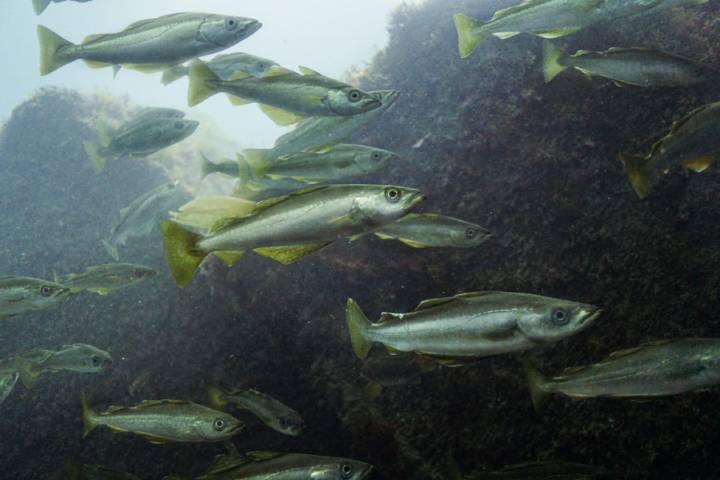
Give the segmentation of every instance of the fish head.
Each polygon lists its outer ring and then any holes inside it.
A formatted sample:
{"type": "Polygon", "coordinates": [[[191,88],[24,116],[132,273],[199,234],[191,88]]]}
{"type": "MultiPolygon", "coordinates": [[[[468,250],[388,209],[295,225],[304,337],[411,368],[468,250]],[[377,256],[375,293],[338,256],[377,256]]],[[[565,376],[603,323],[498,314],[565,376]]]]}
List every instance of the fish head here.
{"type": "Polygon", "coordinates": [[[383,90],[379,91],[375,91],[371,92],[381,103],[383,109],[387,109],[395,103],[400,96],[400,92],[396,90],[383,90]]]}
{"type": "Polygon", "coordinates": [[[424,200],[424,195],[417,189],[395,186],[371,186],[367,188],[362,188],[354,200],[351,215],[357,218],[362,218],[368,225],[382,225],[397,220],[409,212],[418,204],[424,200]]]}
{"type": "Polygon", "coordinates": [[[465,248],[474,247],[489,239],[492,235],[490,231],[478,225],[468,222],[458,221],[447,230],[453,246],[461,248],[465,248]]]}
{"type": "Polygon", "coordinates": [[[65,364],[68,365],[68,369],[80,373],[95,373],[103,371],[113,364],[111,355],[107,352],[91,345],[83,344],[74,344],[74,345],[63,347],[63,350],[57,354],[62,356],[65,364]]]}
{"type": "Polygon", "coordinates": [[[298,415],[286,414],[277,418],[277,426],[279,430],[288,435],[293,436],[298,436],[304,432],[306,426],[303,420],[298,415]]]}
{"type": "Polygon", "coordinates": [[[379,108],[382,104],[376,95],[347,85],[346,87],[329,90],[324,101],[327,107],[334,113],[341,116],[348,116],[366,112],[379,108]]]}
{"type": "Polygon", "coordinates": [[[65,298],[70,294],[70,289],[63,285],[47,281],[32,281],[23,286],[23,298],[21,302],[27,304],[29,308],[42,309],[51,306],[65,298]]]}
{"type": "Polygon", "coordinates": [[[274,62],[263,58],[258,57],[250,62],[247,68],[249,73],[254,76],[259,77],[265,76],[272,67],[278,64],[274,62]]]}
{"type": "Polygon", "coordinates": [[[552,298],[526,294],[519,294],[517,326],[526,337],[535,343],[552,343],[573,335],[588,327],[603,312],[600,308],[592,305],[552,298]]]}
{"type": "Polygon", "coordinates": [[[196,428],[201,437],[210,442],[225,440],[241,432],[245,427],[244,423],[230,415],[219,411],[208,409],[210,411],[208,415],[203,415],[196,424],[196,428]]]}
{"type": "Polygon", "coordinates": [[[155,127],[154,131],[148,130],[147,135],[154,138],[153,140],[163,144],[171,144],[176,143],[192,135],[199,126],[199,122],[193,120],[183,119],[171,119],[171,120],[159,122],[155,127]]]}
{"type": "Polygon", "coordinates": [[[323,462],[314,466],[311,476],[313,479],[332,480],[361,480],[367,477],[370,473],[373,467],[369,464],[355,460],[338,458],[328,458],[327,463],[323,462]]]}
{"type": "Polygon", "coordinates": [[[198,33],[199,40],[203,40],[213,45],[220,47],[228,47],[233,45],[248,37],[257,31],[262,27],[262,23],[255,19],[242,17],[217,15],[208,15],[203,20],[199,28],[198,33]]]}
{"type": "Polygon", "coordinates": [[[390,151],[377,148],[370,148],[364,147],[353,155],[353,162],[363,173],[368,174],[382,168],[390,162],[397,160],[398,155],[390,151]]]}

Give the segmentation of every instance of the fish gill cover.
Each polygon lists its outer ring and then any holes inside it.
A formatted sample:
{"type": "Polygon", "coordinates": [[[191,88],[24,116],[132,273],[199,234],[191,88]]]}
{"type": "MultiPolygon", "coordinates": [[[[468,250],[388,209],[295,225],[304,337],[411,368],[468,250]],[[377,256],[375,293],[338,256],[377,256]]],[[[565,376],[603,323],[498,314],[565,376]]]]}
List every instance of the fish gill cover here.
{"type": "MultiPolygon", "coordinates": [[[[720,235],[720,174],[715,167],[698,176],[674,168],[643,202],[634,196],[618,156],[623,151],[644,152],[687,112],[718,99],[719,86],[666,90],[619,88],[605,80],[588,81],[571,71],[544,85],[541,40],[524,35],[507,42],[489,38],[469,59],[459,59],[453,14],[461,12],[481,19],[514,2],[436,0],[400,8],[390,23],[391,43],[357,79],[366,91],[391,87],[403,92],[398,104],[353,142],[391,148],[405,158],[368,181],[416,186],[432,194],[424,210],[446,212],[475,222],[493,231],[493,239],[472,250],[417,250],[375,238],[330,247],[295,265],[284,266],[250,255],[241,268],[228,269],[216,259],[205,264],[203,278],[184,291],[175,287],[164,264],[158,231],[152,241],[131,244],[133,259],[160,271],[160,280],[104,298],[89,295],[67,299],[61,307],[2,325],[0,350],[4,357],[42,345],[84,342],[109,348],[114,358],[113,370],[94,380],[56,375],[28,390],[17,388],[0,412],[0,443],[4,477],[21,480],[55,476],[66,458],[127,470],[150,480],[174,472],[201,474],[218,448],[206,445],[149,447],[141,438],[105,435],[97,442],[81,441],[79,390],[89,389],[94,403],[130,405],[144,398],[185,398],[204,403],[202,384],[230,379],[292,401],[309,427],[300,439],[282,437],[256,425],[235,441],[242,450],[262,448],[355,456],[375,465],[374,478],[448,479],[448,456],[456,459],[462,471],[493,469],[523,461],[558,459],[608,466],[646,478],[708,478],[720,468],[719,459],[703,452],[719,440],[713,420],[717,393],[700,393],[645,403],[553,399],[541,414],[534,413],[519,361],[509,356],[494,357],[462,369],[441,368],[425,375],[421,383],[386,390],[376,399],[357,379],[361,366],[352,353],[343,317],[344,299],[351,296],[370,311],[410,311],[419,300],[475,290],[524,291],[579,299],[604,306],[605,315],[573,341],[550,347],[541,366],[550,371],[603,359],[608,353],[655,338],[716,336],[720,259],[716,240],[720,235]]],[[[81,147],[95,135],[86,121],[103,103],[68,91],[46,90],[16,109],[0,136],[2,215],[0,219],[0,260],[6,272],[49,278],[109,261],[99,241],[107,235],[112,215],[142,193],[169,180],[161,169],[141,160],[111,163],[99,182],[81,147]]],[[[676,53],[713,65],[720,63],[720,5],[712,4],[596,26],[556,41],[564,49],[603,50],[612,45],[646,46],[676,53]]]]}

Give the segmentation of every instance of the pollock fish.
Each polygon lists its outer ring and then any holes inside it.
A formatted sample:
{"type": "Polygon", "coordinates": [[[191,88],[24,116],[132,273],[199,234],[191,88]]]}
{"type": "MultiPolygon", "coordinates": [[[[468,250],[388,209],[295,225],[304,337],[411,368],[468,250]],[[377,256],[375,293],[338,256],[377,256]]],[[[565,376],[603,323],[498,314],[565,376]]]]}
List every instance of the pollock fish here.
{"type": "Polygon", "coordinates": [[[97,413],[92,408],[83,394],[84,437],[97,426],[107,426],[114,432],[134,432],[152,443],[185,442],[216,442],[226,440],[242,431],[244,424],[230,415],[192,402],[177,400],[147,400],[134,407],[112,406],[105,412],[97,413]]]}
{"type": "Polygon", "coordinates": [[[455,19],[460,55],[464,58],[468,56],[485,40],[491,35],[504,39],[523,33],[528,33],[547,38],[556,38],[574,33],[600,21],[610,21],[642,14],[652,13],[674,7],[706,3],[710,0],[527,0],[517,5],[496,11],[491,20],[486,23],[462,14],[456,14],[455,19]]]}
{"type": "Polygon", "coordinates": [[[311,187],[282,196],[270,198],[257,203],[252,213],[242,217],[225,219],[212,228],[206,237],[192,232],[171,221],[164,222],[163,227],[166,256],[172,273],[178,285],[184,286],[189,283],[198,267],[205,257],[213,253],[232,266],[248,249],[286,264],[294,262],[328,245],[341,237],[355,236],[401,217],[424,199],[418,190],[403,187],[376,185],[326,185],[311,187]]]}
{"type": "Polygon", "coordinates": [[[152,19],[142,20],[129,25],[125,30],[117,33],[90,35],[79,45],[75,45],[43,26],[37,27],[41,53],[40,75],[46,75],[75,60],[82,59],[92,68],[114,67],[116,73],[120,66],[146,72],[161,71],[196,57],[221,51],[239,42],[256,32],[262,25],[256,20],[249,18],[217,15],[202,13],[176,13],[152,19]]]}
{"type": "Polygon", "coordinates": [[[101,122],[98,125],[99,142],[84,141],[83,145],[86,153],[94,165],[97,173],[101,173],[109,159],[116,159],[124,156],[145,157],[184,140],[193,134],[199,125],[198,121],[169,116],[158,111],[151,111],[141,115],[141,119],[133,119],[116,130],[112,130],[105,124],[101,122]]]}
{"type": "Polygon", "coordinates": [[[13,390],[18,380],[19,376],[18,372],[15,371],[11,372],[0,372],[0,407],[13,390]]]}
{"type": "MultiPolygon", "coordinates": [[[[271,67],[278,65],[275,61],[241,52],[236,53],[222,54],[217,56],[207,62],[207,66],[218,76],[224,80],[228,80],[233,74],[239,71],[244,72],[255,77],[262,77],[267,74],[271,67]]],[[[171,83],[185,76],[189,75],[190,67],[187,65],[180,65],[164,71],[162,78],[162,83],[166,85],[171,83]]]]}
{"type": "Polygon", "coordinates": [[[214,73],[203,61],[195,59],[191,64],[189,79],[188,104],[193,106],[220,92],[226,93],[234,105],[258,103],[262,111],[278,125],[291,125],[308,116],[349,116],[373,110],[381,106],[381,102],[373,95],[340,81],[329,78],[305,67],[301,67],[302,74],[277,66],[272,67],[261,79],[242,72],[237,72],[228,80],[224,80],[214,73]]]}
{"type": "Polygon", "coordinates": [[[141,265],[125,263],[115,263],[111,264],[101,265],[87,268],[84,273],[76,274],[71,274],[63,278],[62,283],[71,288],[71,291],[76,292],[84,290],[102,295],[106,295],[112,291],[120,289],[136,284],[153,276],[157,273],[154,269],[141,265]]]}
{"type": "Polygon", "coordinates": [[[650,152],[647,156],[629,154],[621,154],[621,158],[630,182],[638,197],[642,199],[649,195],[653,180],[659,172],[666,173],[675,165],[681,165],[695,172],[704,172],[720,154],[720,101],[696,109],[680,120],[674,123],[669,133],[664,137],[654,144],[650,152]]]}
{"type": "Polygon", "coordinates": [[[383,239],[396,239],[414,248],[439,247],[472,248],[479,245],[491,237],[491,233],[478,225],[454,218],[435,214],[410,214],[397,221],[383,226],[373,233],[383,239]]]}
{"type": "Polygon", "coordinates": [[[40,376],[46,373],[54,373],[62,371],[68,371],[78,373],[98,373],[107,369],[112,363],[112,356],[107,352],[91,345],[82,344],[65,345],[56,351],[37,349],[15,356],[15,361],[21,380],[26,388],[32,388],[40,376]]]}
{"type": "Polygon", "coordinates": [[[305,430],[305,424],[299,413],[277,400],[268,395],[253,389],[242,390],[238,389],[226,392],[215,386],[207,385],[206,389],[209,399],[209,405],[218,410],[225,410],[229,403],[251,412],[267,426],[278,432],[292,436],[298,436],[305,430]]]}
{"type": "MultiPolygon", "coordinates": [[[[50,3],[59,3],[67,0],[33,0],[33,6],[36,14],[39,15],[44,12],[44,10],[48,7],[50,3]]],[[[71,0],[75,2],[86,3],[92,0],[71,0]]]]}
{"type": "Polygon", "coordinates": [[[448,366],[464,365],[482,357],[531,349],[562,340],[587,328],[602,312],[598,307],[570,301],[522,293],[488,291],[465,293],[451,297],[426,300],[420,303],[415,310],[409,313],[383,313],[377,323],[370,323],[353,299],[348,299],[346,313],[353,350],[360,359],[365,359],[372,344],[380,343],[392,352],[413,352],[448,366]]]}
{"type": "MultiPolygon", "coordinates": [[[[288,479],[349,480],[362,480],[369,476],[373,465],[351,459],[319,456],[303,454],[267,452],[255,451],[242,455],[227,455],[218,457],[205,475],[195,480],[239,480],[288,479]]],[[[163,480],[188,480],[182,477],[171,476],[163,480]]]]}
{"type": "Polygon", "coordinates": [[[44,309],[51,307],[63,300],[71,291],[68,287],[54,282],[28,277],[21,277],[5,276],[0,278],[0,319],[11,317],[25,312],[44,309]]]}
{"type": "Polygon", "coordinates": [[[607,78],[620,86],[661,87],[689,86],[720,79],[720,75],[718,71],[683,57],[648,49],[638,48],[614,48],[600,52],[581,50],[572,55],[567,54],[551,42],[545,41],[543,51],[543,61],[545,81],[549,82],[568,68],[574,68],[591,79],[596,76],[607,78]]]}
{"type": "Polygon", "coordinates": [[[603,361],[595,364],[567,369],[563,374],[546,378],[531,364],[526,365],[533,404],[538,408],[549,394],[560,393],[575,399],[584,399],[598,397],[627,398],[648,398],[675,395],[717,385],[720,381],[720,338],[682,338],[645,343],[637,347],[615,352],[603,361]]]}
{"type": "Polygon", "coordinates": [[[119,247],[124,246],[130,238],[139,237],[150,235],[160,216],[164,216],[174,200],[178,198],[177,194],[179,193],[178,182],[172,182],[157,187],[140,196],[126,207],[120,210],[120,217],[111,229],[110,237],[102,241],[103,245],[110,256],[116,261],[120,259],[119,247]]]}

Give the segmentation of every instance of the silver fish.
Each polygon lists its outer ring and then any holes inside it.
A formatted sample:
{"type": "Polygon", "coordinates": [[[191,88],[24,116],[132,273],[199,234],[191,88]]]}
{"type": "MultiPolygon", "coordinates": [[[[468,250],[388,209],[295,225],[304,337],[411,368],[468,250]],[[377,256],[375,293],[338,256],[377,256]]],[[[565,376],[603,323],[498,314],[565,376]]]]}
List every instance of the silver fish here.
{"type": "Polygon", "coordinates": [[[112,356],[107,352],[91,345],[83,344],[63,345],[60,350],[56,351],[37,349],[16,356],[15,361],[21,379],[26,388],[32,388],[42,374],[49,373],[54,373],[62,371],[68,371],[78,373],[99,373],[108,368],[112,363],[112,356]]]}
{"type": "Polygon", "coordinates": [[[130,238],[150,235],[153,229],[158,223],[158,219],[161,215],[165,215],[170,203],[175,199],[178,192],[178,182],[164,184],[149,191],[139,197],[126,207],[120,210],[120,217],[111,230],[110,237],[102,242],[108,253],[116,262],[120,258],[119,247],[124,246],[130,238]]]}
{"type": "Polygon", "coordinates": [[[11,317],[25,312],[44,309],[54,306],[66,297],[70,292],[69,288],[54,282],[28,277],[21,277],[5,276],[0,278],[0,319],[11,317]]]}
{"type": "MultiPolygon", "coordinates": [[[[239,71],[244,72],[255,77],[262,77],[267,74],[271,67],[278,65],[275,61],[241,52],[236,53],[222,54],[217,56],[207,62],[208,67],[217,75],[224,80],[228,80],[232,75],[239,71]]],[[[166,85],[171,83],[180,78],[189,75],[190,66],[180,65],[164,71],[162,78],[162,83],[166,85]]]]}
{"type": "Polygon", "coordinates": [[[651,342],[632,348],[613,353],[602,362],[581,367],[570,368],[560,375],[546,378],[533,365],[527,364],[529,385],[534,405],[538,408],[549,394],[560,393],[575,399],[584,399],[598,397],[627,398],[649,398],[679,394],[720,384],[720,338],[683,338],[651,342]]]}
{"type": "Polygon", "coordinates": [[[372,344],[380,343],[393,352],[413,352],[446,365],[453,366],[466,364],[482,357],[531,349],[562,340],[587,328],[602,312],[598,307],[570,301],[522,293],[489,291],[459,294],[453,297],[432,299],[421,302],[415,310],[409,313],[383,313],[378,323],[370,323],[353,299],[348,299],[346,313],[353,350],[360,359],[365,359],[372,344]]]}
{"type": "Polygon", "coordinates": [[[121,65],[129,68],[148,72],[161,71],[196,57],[221,51],[239,42],[256,32],[262,25],[256,20],[248,18],[200,13],[176,13],[152,19],[142,20],[130,25],[121,32],[105,34],[91,35],[80,45],[73,44],[43,26],[37,27],[41,53],[40,75],[46,75],[69,63],[79,59],[85,60],[88,65],[95,68],[110,67],[117,69],[121,65]]]}
{"type": "Polygon", "coordinates": [[[479,245],[491,237],[491,233],[478,225],[454,218],[435,214],[410,214],[397,221],[383,226],[373,233],[383,239],[396,239],[414,248],[439,247],[472,248],[479,245]]]}
{"type": "Polygon", "coordinates": [[[112,264],[100,265],[87,268],[84,273],[76,274],[71,274],[65,277],[62,282],[69,287],[74,292],[78,292],[84,290],[102,295],[106,295],[112,291],[133,285],[153,276],[157,273],[154,269],[141,265],[122,263],[114,263],[112,264]]]}

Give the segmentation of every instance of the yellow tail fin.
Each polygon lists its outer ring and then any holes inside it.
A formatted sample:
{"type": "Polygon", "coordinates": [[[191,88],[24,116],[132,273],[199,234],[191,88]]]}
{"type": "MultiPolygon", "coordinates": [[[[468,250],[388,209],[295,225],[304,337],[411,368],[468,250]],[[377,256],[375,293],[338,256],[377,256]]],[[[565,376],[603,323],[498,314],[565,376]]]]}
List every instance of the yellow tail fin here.
{"type": "Polygon", "coordinates": [[[346,318],[348,325],[353,349],[357,357],[362,360],[366,359],[369,351],[371,347],[371,343],[365,337],[365,331],[371,324],[358,305],[353,299],[348,299],[346,307],[346,318]]]}
{"type": "Polygon", "coordinates": [[[75,46],[71,43],[42,25],[37,27],[37,32],[41,54],[40,71],[41,75],[46,75],[73,61],[75,58],[70,55],[61,55],[61,48],[75,46]]]}
{"type": "Polygon", "coordinates": [[[44,11],[48,6],[50,4],[51,0],[33,0],[33,6],[36,14],[39,15],[44,12],[44,11]]]}
{"type": "Polygon", "coordinates": [[[81,397],[83,412],[83,439],[98,425],[93,418],[98,414],[94,410],[90,405],[84,392],[82,392],[81,397]]]}
{"type": "Polygon", "coordinates": [[[456,14],[454,18],[458,37],[458,41],[459,51],[462,58],[466,58],[487,38],[488,34],[479,33],[477,28],[482,27],[483,23],[471,17],[461,14],[456,14]]]}
{"type": "Polygon", "coordinates": [[[568,55],[551,42],[545,41],[543,44],[543,62],[544,78],[546,83],[551,82],[555,77],[568,68],[568,66],[562,64],[563,59],[568,55]]]}
{"type": "Polygon", "coordinates": [[[219,92],[209,84],[213,82],[222,80],[201,60],[196,59],[191,64],[189,72],[189,79],[188,102],[188,106],[194,106],[202,102],[217,93],[219,92]]]}
{"type": "Polygon", "coordinates": [[[208,383],[205,387],[206,392],[208,396],[208,403],[210,407],[216,410],[224,410],[228,403],[225,392],[224,392],[219,388],[208,383]]]}
{"type": "Polygon", "coordinates": [[[649,194],[652,169],[651,159],[640,155],[625,154],[621,154],[620,157],[623,163],[630,182],[634,190],[640,199],[646,198],[649,194]]]}
{"type": "Polygon", "coordinates": [[[198,250],[196,246],[198,241],[203,237],[183,228],[174,222],[168,220],[162,224],[163,236],[167,260],[172,274],[177,284],[181,287],[185,287],[192,279],[197,269],[207,254],[198,250]]]}

